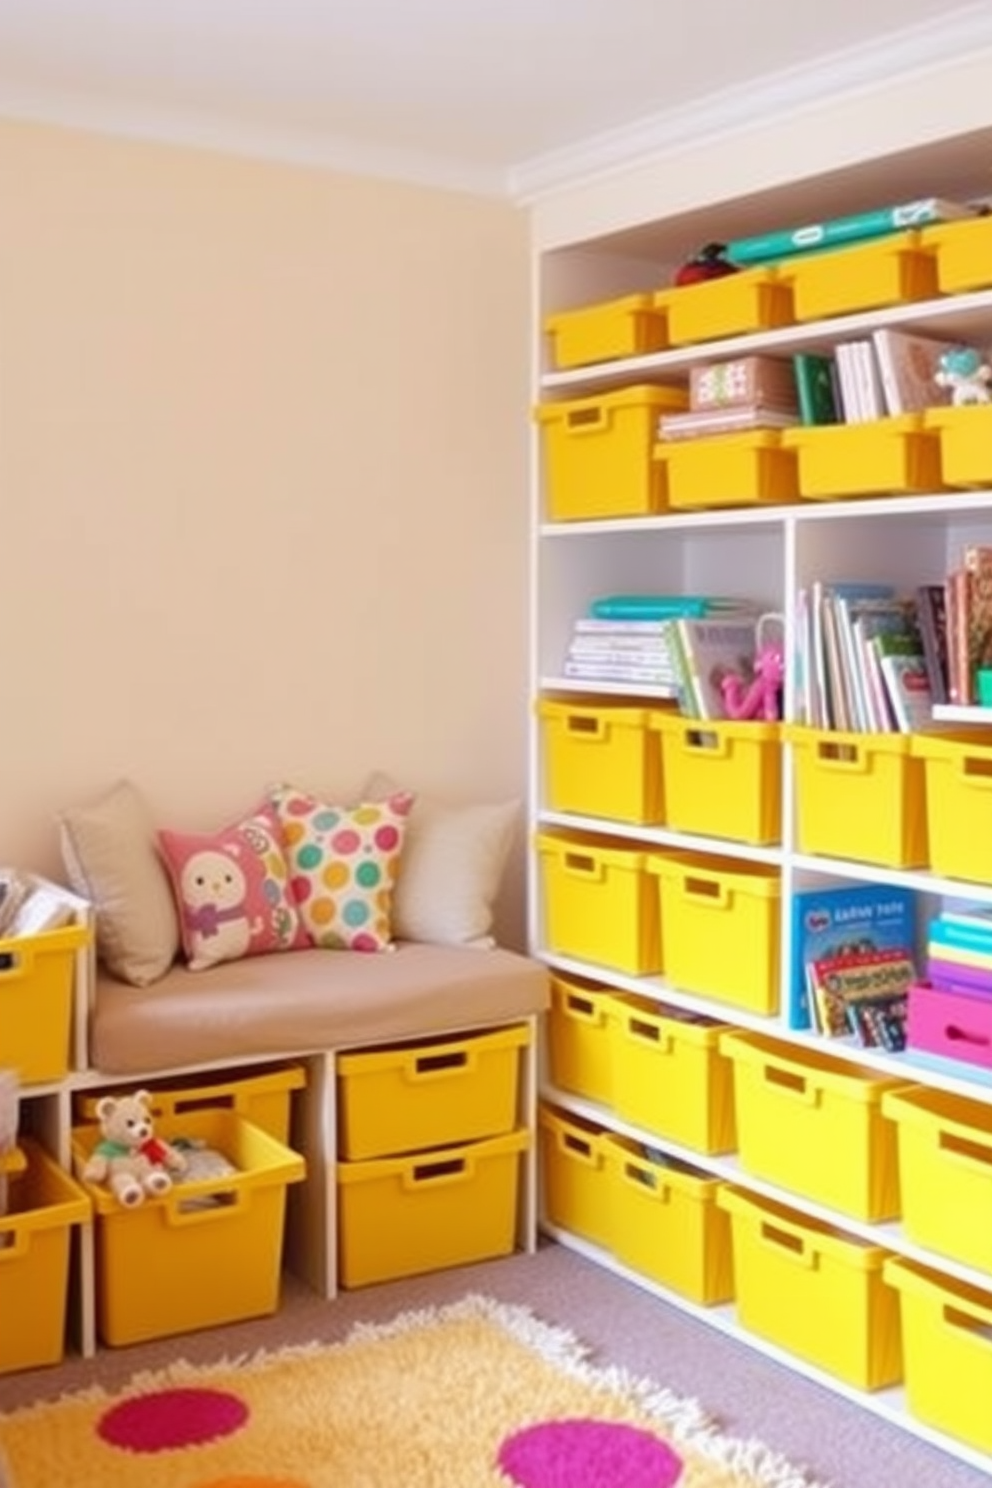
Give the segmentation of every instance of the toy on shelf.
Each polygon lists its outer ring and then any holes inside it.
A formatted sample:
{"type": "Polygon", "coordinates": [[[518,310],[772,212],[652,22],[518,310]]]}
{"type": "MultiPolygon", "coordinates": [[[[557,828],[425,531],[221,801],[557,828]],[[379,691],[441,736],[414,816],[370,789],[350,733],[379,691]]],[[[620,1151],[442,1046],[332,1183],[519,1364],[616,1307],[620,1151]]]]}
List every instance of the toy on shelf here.
{"type": "Polygon", "coordinates": [[[939,356],[934,381],[939,388],[951,390],[951,403],[955,406],[989,403],[992,399],[992,369],[974,347],[963,345],[945,351],[939,356]]]}
{"type": "Polygon", "coordinates": [[[736,720],[761,719],[765,721],[778,721],[782,715],[782,691],[785,673],[784,643],[781,635],[782,617],[776,614],[766,614],[759,618],[756,630],[756,651],[752,678],[748,679],[738,672],[729,671],[721,677],[720,686],[727,717],[736,720]],[[777,633],[766,639],[766,633],[774,625],[777,633]]]}
{"type": "Polygon", "coordinates": [[[143,1203],[146,1196],[159,1197],[172,1188],[172,1173],[184,1173],[188,1160],[176,1147],[155,1136],[148,1091],[139,1091],[131,1095],[102,1097],[97,1103],[96,1112],[100,1124],[101,1138],[84,1167],[82,1177],[87,1181],[106,1184],[123,1207],[131,1208],[143,1203]]]}
{"type": "Polygon", "coordinates": [[[729,262],[725,257],[726,245],[710,241],[676,270],[672,282],[674,286],[683,286],[738,273],[737,266],[729,262]]]}

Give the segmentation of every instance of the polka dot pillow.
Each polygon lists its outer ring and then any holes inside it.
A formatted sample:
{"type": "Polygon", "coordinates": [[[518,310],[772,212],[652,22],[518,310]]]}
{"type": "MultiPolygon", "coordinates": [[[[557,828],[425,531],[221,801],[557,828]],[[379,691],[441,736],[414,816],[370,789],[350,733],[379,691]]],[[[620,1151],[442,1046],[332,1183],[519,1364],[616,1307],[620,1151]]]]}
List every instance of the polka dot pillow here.
{"type": "Polygon", "coordinates": [[[291,786],[279,786],[270,796],[283,832],[292,892],[304,925],[313,942],[322,948],[373,951],[388,949],[392,941],[391,915],[393,888],[397,875],[409,811],[415,797],[403,791],[382,800],[349,807],[325,803],[291,786]]]}

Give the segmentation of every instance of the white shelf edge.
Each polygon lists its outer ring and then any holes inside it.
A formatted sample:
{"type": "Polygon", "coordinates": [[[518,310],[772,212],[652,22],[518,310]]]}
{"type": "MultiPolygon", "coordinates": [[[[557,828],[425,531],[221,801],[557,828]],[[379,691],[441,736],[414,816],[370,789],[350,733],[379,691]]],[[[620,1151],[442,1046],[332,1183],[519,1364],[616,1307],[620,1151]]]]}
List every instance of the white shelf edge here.
{"type": "Polygon", "coordinates": [[[985,516],[992,512],[992,491],[983,489],[804,501],[775,507],[725,508],[689,513],[671,511],[654,515],[553,522],[543,520],[538,527],[539,537],[555,540],[570,537],[606,536],[634,532],[639,534],[685,532],[759,525],[784,527],[815,522],[910,516],[941,519],[956,518],[973,513],[985,516]]]}
{"type": "Polygon", "coordinates": [[[939,327],[943,320],[965,321],[969,315],[992,311],[992,289],[961,295],[950,295],[933,300],[910,302],[877,309],[686,345],[640,357],[634,357],[578,368],[546,372],[538,379],[541,390],[548,391],[633,380],[642,375],[685,371],[694,364],[761,351],[806,350],[883,326],[923,325],[939,327]]]}
{"type": "Polygon", "coordinates": [[[590,679],[564,678],[553,676],[539,678],[538,689],[543,692],[556,692],[604,695],[608,696],[649,698],[661,701],[675,701],[679,690],[674,686],[662,686],[633,682],[590,679]]]}
{"type": "Polygon", "coordinates": [[[643,996],[657,1003],[701,1014],[723,1024],[744,1028],[801,1048],[814,1049],[834,1056],[844,1062],[876,1069],[880,1072],[916,1081],[987,1104],[992,1102],[992,1072],[977,1067],[965,1067],[962,1074],[950,1062],[909,1052],[896,1053],[863,1047],[845,1039],[827,1039],[811,1031],[789,1027],[780,1016],[755,1014],[725,1003],[681,991],[660,977],[639,977],[540,948],[534,954],[554,970],[585,978],[611,988],[643,996]]]}
{"type": "Polygon", "coordinates": [[[623,1264],[602,1248],[542,1219],[540,1228],[547,1236],[610,1272],[641,1288],[658,1299],[798,1374],[884,1419],[891,1424],[984,1473],[990,1472],[990,1457],[965,1443],[928,1425],[909,1413],[903,1388],[897,1387],[873,1392],[861,1391],[783,1348],[748,1331],[738,1321],[733,1303],[709,1307],[695,1303],[623,1264]]]}
{"type": "Polygon", "coordinates": [[[790,860],[794,867],[820,874],[877,882],[910,889],[918,892],[970,900],[979,903],[992,903],[992,883],[984,884],[935,875],[926,869],[894,869],[857,861],[802,854],[791,854],[790,860]]]}
{"type": "MultiPolygon", "coordinates": [[[[669,846],[781,866],[785,860],[781,845],[761,846],[735,840],[690,834],[661,826],[652,826],[626,823],[598,818],[542,810],[536,814],[539,826],[556,826],[568,829],[604,833],[612,837],[628,839],[659,846],[669,846]]],[[[706,725],[700,720],[701,728],[706,725]]]]}
{"type": "Polygon", "coordinates": [[[935,704],[932,709],[932,716],[935,722],[967,723],[992,727],[992,706],[941,704],[935,704]]]}
{"type": "Polygon", "coordinates": [[[879,1245],[940,1273],[992,1293],[992,1274],[928,1250],[907,1237],[899,1220],[878,1221],[862,1220],[842,1211],[833,1209],[809,1197],[770,1182],[744,1168],[737,1153],[708,1154],[676,1142],[658,1133],[631,1123],[611,1110],[572,1092],[560,1089],[552,1084],[544,1084],[540,1097],[561,1109],[572,1111],[599,1126],[621,1134],[675,1157],[689,1166],[749,1190],[872,1244],[879,1245]]]}

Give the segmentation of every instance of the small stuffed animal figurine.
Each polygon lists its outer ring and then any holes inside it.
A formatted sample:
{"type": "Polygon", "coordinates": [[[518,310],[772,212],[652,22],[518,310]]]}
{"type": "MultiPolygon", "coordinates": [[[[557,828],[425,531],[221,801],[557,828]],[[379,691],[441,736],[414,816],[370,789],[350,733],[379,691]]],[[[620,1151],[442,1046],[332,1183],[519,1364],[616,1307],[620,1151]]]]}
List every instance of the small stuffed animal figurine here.
{"type": "Polygon", "coordinates": [[[725,258],[726,244],[711,242],[704,245],[700,250],[677,269],[672,281],[675,286],[683,286],[733,274],[739,271],[736,266],[725,258]]]}
{"type": "Polygon", "coordinates": [[[141,1204],[147,1195],[158,1197],[172,1188],[171,1174],[185,1172],[186,1158],[177,1148],[155,1136],[149,1093],[142,1090],[131,1095],[102,1097],[97,1103],[96,1110],[102,1135],[82,1171],[83,1180],[106,1184],[122,1206],[130,1208],[141,1204]]]}
{"type": "Polygon", "coordinates": [[[780,638],[764,639],[764,632],[771,622],[780,623],[781,617],[769,614],[759,618],[757,630],[757,647],[753,670],[753,679],[749,682],[738,673],[729,671],[721,677],[720,686],[727,717],[734,720],[761,719],[765,721],[776,721],[782,717],[782,691],[785,674],[784,648],[780,638]]]}
{"type": "Polygon", "coordinates": [[[951,391],[951,402],[953,406],[989,403],[992,399],[992,369],[974,347],[965,345],[942,352],[938,360],[938,366],[933,379],[937,386],[951,391]]]}

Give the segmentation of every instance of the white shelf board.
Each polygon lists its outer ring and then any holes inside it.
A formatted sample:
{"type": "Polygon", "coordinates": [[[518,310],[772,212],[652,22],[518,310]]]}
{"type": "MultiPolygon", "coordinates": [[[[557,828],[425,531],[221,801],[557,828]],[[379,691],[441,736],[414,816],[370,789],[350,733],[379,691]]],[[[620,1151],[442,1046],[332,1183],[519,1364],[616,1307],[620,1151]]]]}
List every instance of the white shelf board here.
{"type": "Polygon", "coordinates": [[[788,1369],[803,1376],[897,1426],[984,1473],[988,1473],[992,1464],[990,1457],[965,1443],[934,1429],[909,1413],[903,1388],[897,1388],[869,1392],[860,1390],[781,1347],[746,1330],[736,1319],[736,1310],[732,1304],[707,1307],[697,1304],[624,1265],[608,1252],[542,1219],[541,1230],[551,1238],[612,1273],[638,1286],[661,1301],[749,1347],[788,1369]]]}
{"type": "Polygon", "coordinates": [[[559,1108],[575,1113],[592,1123],[623,1135],[676,1158],[690,1167],[739,1186],[874,1245],[882,1245],[935,1271],[954,1278],[992,1294],[992,1273],[927,1250],[907,1236],[900,1220],[876,1221],[861,1220],[755,1175],[744,1167],[736,1154],[707,1154],[628,1122],[607,1107],[547,1084],[541,1091],[542,1098],[559,1108]]]}
{"type": "Polygon", "coordinates": [[[935,722],[943,722],[971,724],[992,728],[992,707],[975,705],[935,704],[932,709],[932,716],[935,722]]]}
{"type": "Polygon", "coordinates": [[[796,854],[790,860],[796,868],[842,878],[883,883],[933,895],[940,895],[992,904],[992,883],[984,884],[936,875],[925,869],[895,869],[878,866],[855,860],[846,860],[820,856],[796,854]]]}
{"type": "Polygon", "coordinates": [[[992,303],[992,289],[899,305],[741,335],[736,335],[586,367],[546,372],[540,379],[540,387],[547,392],[594,385],[605,386],[634,382],[644,377],[685,374],[693,365],[764,351],[783,353],[812,350],[886,326],[919,326],[946,337],[967,339],[984,317],[986,330],[992,303]]]}
{"type": "MultiPolygon", "coordinates": [[[[589,832],[608,833],[611,837],[629,839],[661,846],[669,846],[706,852],[779,866],[783,863],[783,852],[780,846],[762,846],[743,843],[736,840],[702,836],[675,831],[664,827],[624,823],[620,821],[541,810],[539,814],[539,824],[589,832]]],[[[700,726],[705,727],[704,721],[700,720],[700,726]]]]}
{"type": "MultiPolygon", "coordinates": [[[[661,701],[671,701],[677,699],[679,689],[674,686],[660,686],[634,682],[619,682],[590,679],[565,678],[547,675],[539,680],[538,687],[543,692],[573,693],[623,697],[651,698],[661,701]]],[[[612,825],[606,828],[601,824],[599,829],[613,831],[612,825]]]]}
{"type": "Polygon", "coordinates": [[[757,1014],[678,989],[659,977],[639,977],[539,948],[534,954],[556,970],[593,981],[612,989],[634,993],[658,1003],[701,1014],[721,1023],[746,1028],[788,1044],[819,1050],[847,1063],[876,1069],[883,1073],[913,1080],[985,1103],[992,1102],[992,1071],[910,1051],[894,1052],[862,1047],[851,1038],[826,1039],[813,1031],[790,1028],[781,1017],[757,1014]]]}

